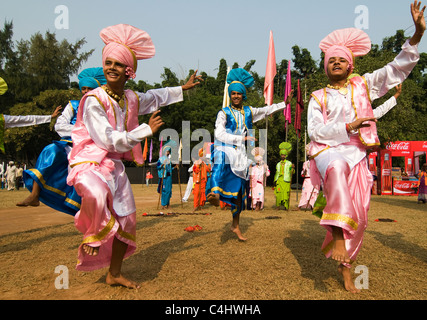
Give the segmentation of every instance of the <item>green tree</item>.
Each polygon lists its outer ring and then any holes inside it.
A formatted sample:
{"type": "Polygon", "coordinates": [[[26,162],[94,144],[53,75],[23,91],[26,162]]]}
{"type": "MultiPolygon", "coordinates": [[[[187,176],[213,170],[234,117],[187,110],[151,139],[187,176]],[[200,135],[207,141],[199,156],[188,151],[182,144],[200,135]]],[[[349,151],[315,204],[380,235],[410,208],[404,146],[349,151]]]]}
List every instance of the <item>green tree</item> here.
{"type": "Polygon", "coordinates": [[[15,102],[27,102],[44,90],[67,89],[70,87],[70,76],[77,74],[83,62],[84,63],[94,51],[79,53],[86,42],[83,38],[74,43],[70,43],[66,40],[58,41],[54,33],[48,32],[43,37],[40,33],[36,33],[28,40],[22,40],[18,41],[15,48],[11,40],[13,34],[12,23],[5,23],[4,29],[0,34],[0,40],[1,44],[6,46],[1,49],[0,58],[0,62],[2,67],[0,75],[5,79],[9,87],[9,92],[13,97],[15,102]]]}

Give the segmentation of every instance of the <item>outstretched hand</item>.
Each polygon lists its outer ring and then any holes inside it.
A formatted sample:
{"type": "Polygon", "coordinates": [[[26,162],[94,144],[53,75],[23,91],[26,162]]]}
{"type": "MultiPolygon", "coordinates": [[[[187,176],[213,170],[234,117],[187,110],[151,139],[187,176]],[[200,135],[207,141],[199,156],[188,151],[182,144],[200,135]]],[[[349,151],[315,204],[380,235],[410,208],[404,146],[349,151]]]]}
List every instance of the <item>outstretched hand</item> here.
{"type": "Polygon", "coordinates": [[[197,75],[198,70],[196,70],[190,77],[186,84],[185,83],[182,87],[182,90],[187,90],[191,89],[200,84],[200,81],[204,81],[202,77],[202,76],[198,75],[200,76],[197,75]],[[198,80],[198,82],[195,82],[195,80],[198,80]]]}
{"type": "Polygon", "coordinates": [[[294,90],[293,88],[290,93],[288,95],[285,102],[286,105],[290,104],[293,96],[294,90]]]}
{"type": "Polygon", "coordinates": [[[411,14],[414,22],[415,28],[415,32],[413,36],[410,40],[410,44],[413,45],[419,43],[426,29],[426,24],[424,16],[424,12],[426,8],[426,6],[425,6],[420,10],[421,5],[421,1],[414,1],[414,3],[411,3],[411,14]]]}
{"type": "Polygon", "coordinates": [[[159,112],[160,114],[160,110],[154,112],[150,118],[148,124],[149,125],[151,129],[153,134],[157,132],[164,123],[162,119],[158,114],[159,112]]]}
{"type": "Polygon", "coordinates": [[[401,83],[395,87],[396,91],[396,94],[395,92],[394,96],[396,100],[401,94],[402,90],[402,83],[401,83]]]}
{"type": "Polygon", "coordinates": [[[58,106],[51,115],[52,118],[55,118],[59,116],[61,112],[62,106],[58,106]]]}

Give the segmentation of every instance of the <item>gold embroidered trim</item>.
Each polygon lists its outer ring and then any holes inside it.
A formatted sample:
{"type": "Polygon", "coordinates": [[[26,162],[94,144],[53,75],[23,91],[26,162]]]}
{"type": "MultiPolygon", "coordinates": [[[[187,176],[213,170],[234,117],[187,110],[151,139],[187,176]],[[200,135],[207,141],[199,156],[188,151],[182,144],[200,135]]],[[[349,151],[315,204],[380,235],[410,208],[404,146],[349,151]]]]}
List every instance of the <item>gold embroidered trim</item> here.
{"type": "Polygon", "coordinates": [[[356,231],[358,228],[358,224],[351,218],[341,214],[323,214],[321,220],[331,220],[345,223],[350,226],[352,227],[352,229],[356,231]]]}
{"type": "Polygon", "coordinates": [[[90,236],[84,239],[82,243],[83,244],[89,243],[98,242],[105,238],[112,229],[116,221],[114,217],[114,216],[111,215],[111,217],[109,221],[105,227],[96,235],[90,236]]]}
{"type": "Polygon", "coordinates": [[[227,192],[222,189],[223,188],[218,187],[214,187],[210,190],[213,191],[218,191],[225,195],[227,195],[238,196],[238,192],[233,193],[231,192],[227,192]]]}

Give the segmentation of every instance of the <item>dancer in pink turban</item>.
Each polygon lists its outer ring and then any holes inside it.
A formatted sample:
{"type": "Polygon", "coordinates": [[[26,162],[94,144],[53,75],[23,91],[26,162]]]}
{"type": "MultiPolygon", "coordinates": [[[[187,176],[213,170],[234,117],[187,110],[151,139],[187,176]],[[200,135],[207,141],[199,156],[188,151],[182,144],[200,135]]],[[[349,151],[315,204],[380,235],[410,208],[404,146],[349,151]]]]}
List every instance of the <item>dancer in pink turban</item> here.
{"type": "Polygon", "coordinates": [[[102,56],[103,68],[107,84],[86,94],[80,102],[76,121],[72,134],[74,145],[69,157],[70,170],[67,181],[69,185],[73,185],[82,199],[80,211],[75,215],[75,226],[84,236],[78,251],[77,270],[89,271],[109,266],[106,282],[111,285],[117,284],[132,288],[139,288],[138,284],[124,277],[121,273],[122,261],[133,253],[136,247],[136,209],[132,191],[122,160],[134,161],[139,164],[143,164],[141,141],[157,132],[163,123],[157,109],[183,100],[183,90],[191,89],[198,84],[195,80],[201,78],[194,73],[186,84],[178,87],[149,90],[145,94],[123,89],[127,80],[135,77],[138,60],[147,59],[155,55],[155,49],[150,37],[146,32],[129,25],[121,24],[103,29],[100,34],[105,45],[102,56]],[[139,125],[138,115],[153,113],[148,123],[139,125]]]}
{"type": "Polygon", "coordinates": [[[420,10],[421,3],[415,1],[411,6],[411,12],[416,29],[414,35],[403,45],[402,50],[393,61],[382,68],[363,76],[349,77],[353,70],[355,57],[366,55],[372,46],[368,36],[364,31],[352,28],[338,30],[333,32],[321,41],[320,48],[325,54],[325,70],[330,83],[326,88],[314,92],[309,103],[308,114],[308,133],[311,140],[309,153],[311,157],[310,167],[311,181],[317,186],[323,185],[326,203],[320,223],[328,231],[321,249],[327,257],[331,257],[340,263],[339,270],[343,276],[345,288],[352,292],[359,292],[351,278],[350,269],[351,264],[356,258],[362,244],[364,232],[367,226],[367,214],[370,202],[370,196],[373,180],[366,163],[366,150],[379,145],[376,127],[376,118],[380,117],[381,110],[372,109],[371,102],[387,93],[390,89],[403,82],[411,72],[419,59],[418,46],[426,27],[423,15],[425,7],[420,10]]]}

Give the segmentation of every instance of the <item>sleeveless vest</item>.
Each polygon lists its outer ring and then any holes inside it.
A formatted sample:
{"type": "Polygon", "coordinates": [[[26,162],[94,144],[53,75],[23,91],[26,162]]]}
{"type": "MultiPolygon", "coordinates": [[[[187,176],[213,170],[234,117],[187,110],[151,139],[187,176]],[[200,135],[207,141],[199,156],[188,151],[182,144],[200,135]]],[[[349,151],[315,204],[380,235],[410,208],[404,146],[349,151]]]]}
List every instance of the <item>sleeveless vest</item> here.
{"type": "Polygon", "coordinates": [[[72,120],[71,118],[70,124],[74,125],[76,123],[78,110],[80,100],[70,100],[70,103],[72,107],[74,112],[73,115],[72,120]]]}
{"type": "MultiPolygon", "coordinates": [[[[291,171],[292,165],[291,161],[285,160],[284,164],[283,179],[286,182],[291,182],[292,175],[291,171]]],[[[281,161],[276,164],[276,173],[275,178],[274,180],[276,181],[280,175],[282,161],[281,161]]]]}
{"type": "MultiPolygon", "coordinates": [[[[235,132],[238,128],[238,125],[237,120],[234,115],[232,109],[231,111],[231,107],[227,106],[222,109],[222,111],[226,114],[227,118],[226,129],[231,130],[231,132],[235,132]]],[[[252,129],[253,124],[252,123],[252,111],[250,107],[249,106],[245,106],[243,107],[244,115],[244,123],[247,129],[252,129]]],[[[234,111],[237,112],[241,112],[239,111],[234,111]]]]}
{"type": "MultiPolygon", "coordinates": [[[[237,130],[239,125],[235,116],[230,106],[228,106],[223,108],[218,112],[223,112],[226,116],[227,121],[225,127],[227,132],[231,133],[235,133],[237,130]]],[[[249,133],[248,129],[249,130],[253,128],[253,126],[252,119],[253,121],[252,111],[250,106],[245,106],[243,107],[244,117],[244,124],[247,130],[248,135],[249,133]]],[[[215,140],[215,145],[228,145],[226,144],[215,140]]],[[[241,111],[235,110],[233,111],[235,112],[239,112],[241,111]]],[[[229,145],[229,146],[234,147],[233,145],[229,145]]]]}
{"type": "MultiPolygon", "coordinates": [[[[356,119],[368,117],[374,117],[366,81],[364,77],[358,76],[350,79],[351,91],[351,103],[355,111],[356,119]]],[[[361,128],[358,130],[359,140],[366,149],[380,145],[380,142],[377,133],[377,128],[375,122],[370,122],[370,127],[361,128]]],[[[316,101],[320,104],[322,111],[325,124],[327,121],[327,97],[326,88],[313,92],[312,95],[316,101]]],[[[313,159],[317,154],[330,147],[323,144],[320,144],[312,141],[310,144],[310,154],[313,159]]]]}
{"type": "MultiPolygon", "coordinates": [[[[113,129],[117,127],[116,115],[109,96],[102,87],[95,89],[88,94],[84,96],[79,105],[77,116],[77,120],[72,133],[72,137],[74,146],[70,154],[70,166],[73,167],[79,164],[88,162],[100,164],[104,158],[108,155],[108,151],[97,146],[90,137],[86,128],[83,123],[83,112],[85,100],[89,96],[94,96],[103,108],[113,129]]],[[[135,92],[131,90],[125,90],[126,106],[126,117],[125,130],[130,131],[139,126],[138,118],[139,106],[139,99],[135,92]]],[[[143,160],[141,144],[139,143],[130,151],[120,154],[120,159],[124,160],[133,161],[139,165],[143,165],[143,160]]]]}

